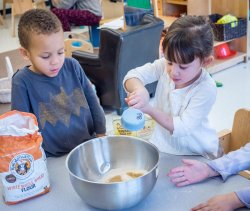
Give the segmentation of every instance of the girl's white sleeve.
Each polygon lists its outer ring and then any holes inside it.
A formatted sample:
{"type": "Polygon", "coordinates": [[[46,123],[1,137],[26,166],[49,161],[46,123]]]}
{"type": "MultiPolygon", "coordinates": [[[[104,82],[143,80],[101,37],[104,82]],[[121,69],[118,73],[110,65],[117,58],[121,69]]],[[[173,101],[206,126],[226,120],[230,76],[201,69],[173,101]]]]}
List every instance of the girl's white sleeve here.
{"type": "Polygon", "coordinates": [[[149,84],[153,82],[158,81],[161,75],[165,70],[166,61],[165,58],[161,58],[161,59],[156,60],[152,63],[147,63],[144,65],[131,70],[126,74],[123,81],[123,86],[126,81],[127,80],[131,78],[138,78],[143,84],[144,85],[149,84]]]}
{"type": "Polygon", "coordinates": [[[173,117],[174,125],[174,127],[173,136],[178,137],[189,135],[200,126],[202,122],[208,118],[208,114],[209,114],[215,102],[216,98],[217,92],[215,84],[214,84],[210,82],[205,82],[197,86],[193,92],[189,94],[188,98],[187,96],[188,101],[185,105],[184,111],[179,115],[173,117]]]}

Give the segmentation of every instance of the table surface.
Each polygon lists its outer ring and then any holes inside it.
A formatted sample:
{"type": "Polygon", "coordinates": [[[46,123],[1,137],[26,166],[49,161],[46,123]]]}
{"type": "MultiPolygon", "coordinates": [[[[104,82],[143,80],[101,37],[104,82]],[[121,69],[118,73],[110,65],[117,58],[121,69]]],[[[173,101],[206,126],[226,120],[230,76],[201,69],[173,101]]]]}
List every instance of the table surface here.
{"type": "MultiPolygon", "coordinates": [[[[188,158],[200,160],[206,160],[199,156],[176,156],[163,153],[160,155],[159,172],[158,179],[153,190],[146,198],[133,208],[127,209],[130,211],[160,211],[164,210],[175,211],[186,211],[193,207],[199,203],[207,200],[211,197],[217,194],[223,194],[246,187],[250,185],[250,181],[238,175],[232,176],[225,182],[222,181],[220,177],[212,178],[201,183],[179,188],[176,187],[171,183],[166,175],[170,169],[181,164],[181,158],[188,158]]],[[[51,190],[49,193],[23,202],[15,205],[7,205],[3,203],[2,197],[0,197],[0,210],[9,211],[38,211],[42,210],[51,211],[64,210],[62,211],[81,210],[87,211],[85,210],[95,211],[99,210],[92,207],[83,202],[76,193],[71,185],[69,175],[66,169],[65,164],[66,156],[56,158],[48,158],[47,164],[50,178],[51,190]]],[[[0,193],[2,196],[2,188],[1,186],[0,193]]],[[[248,209],[239,209],[243,211],[248,209]]]]}

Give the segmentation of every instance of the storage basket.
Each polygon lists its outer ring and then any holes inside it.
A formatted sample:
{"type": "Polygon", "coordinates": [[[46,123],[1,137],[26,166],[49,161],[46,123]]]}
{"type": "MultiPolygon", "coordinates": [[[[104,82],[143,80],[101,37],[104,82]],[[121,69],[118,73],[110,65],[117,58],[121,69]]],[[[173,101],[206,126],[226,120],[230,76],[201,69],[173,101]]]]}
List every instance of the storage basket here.
{"type": "Polygon", "coordinates": [[[226,41],[232,39],[241,37],[246,35],[247,27],[247,19],[245,18],[238,18],[238,21],[232,22],[225,24],[216,24],[217,20],[218,20],[223,16],[218,14],[213,14],[209,16],[209,17],[214,34],[214,37],[216,41],[226,41]]]}
{"type": "Polygon", "coordinates": [[[11,101],[11,81],[13,73],[13,69],[11,64],[10,61],[9,57],[5,57],[6,63],[6,67],[8,76],[4,78],[0,78],[0,103],[10,103],[11,101]]]}

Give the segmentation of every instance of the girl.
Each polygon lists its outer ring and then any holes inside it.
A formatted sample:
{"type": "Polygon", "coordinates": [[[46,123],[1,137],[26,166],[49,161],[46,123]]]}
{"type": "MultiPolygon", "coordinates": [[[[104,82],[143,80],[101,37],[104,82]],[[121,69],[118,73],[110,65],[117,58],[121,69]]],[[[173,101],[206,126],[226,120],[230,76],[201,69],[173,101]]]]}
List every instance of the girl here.
{"type": "Polygon", "coordinates": [[[208,115],[216,99],[217,92],[215,82],[204,68],[213,61],[213,34],[212,29],[209,24],[203,17],[193,16],[186,16],[178,19],[171,25],[163,41],[162,45],[165,58],[161,58],[151,63],[145,64],[144,66],[133,69],[128,72],[124,79],[124,86],[129,95],[125,99],[129,106],[139,109],[153,118],[157,123],[150,141],[158,147],[160,151],[173,154],[182,155],[201,155],[207,158],[215,158],[221,156],[222,154],[217,135],[215,130],[210,127],[208,119],[208,115]],[[149,102],[149,96],[147,91],[144,86],[158,80],[154,101],[152,105],[149,102]]]}

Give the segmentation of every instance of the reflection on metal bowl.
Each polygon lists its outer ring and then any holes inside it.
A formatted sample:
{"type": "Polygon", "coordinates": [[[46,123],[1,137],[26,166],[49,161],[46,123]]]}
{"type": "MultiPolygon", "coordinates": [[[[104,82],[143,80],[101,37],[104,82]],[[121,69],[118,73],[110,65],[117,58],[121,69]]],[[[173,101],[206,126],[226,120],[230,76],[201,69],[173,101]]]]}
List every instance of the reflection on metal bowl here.
{"type": "Polygon", "coordinates": [[[69,153],[66,160],[66,166],[69,172],[72,185],[79,196],[88,204],[97,208],[110,210],[121,209],[125,209],[134,206],[144,199],[152,190],[158,178],[158,173],[159,151],[153,144],[138,138],[127,136],[108,136],[105,137],[93,139],[78,146],[69,153]]]}

